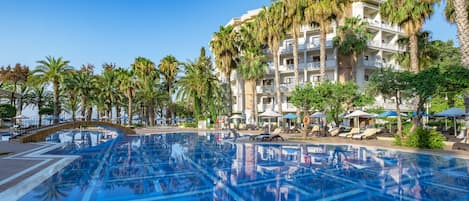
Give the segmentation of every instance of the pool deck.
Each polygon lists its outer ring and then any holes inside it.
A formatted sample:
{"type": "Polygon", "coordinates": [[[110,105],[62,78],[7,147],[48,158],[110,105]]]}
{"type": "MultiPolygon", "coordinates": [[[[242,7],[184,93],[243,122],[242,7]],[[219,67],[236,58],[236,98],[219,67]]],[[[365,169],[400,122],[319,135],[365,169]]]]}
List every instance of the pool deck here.
{"type": "Polygon", "coordinates": [[[57,155],[48,155],[47,152],[58,148],[61,144],[35,143],[27,143],[23,144],[14,142],[6,142],[2,141],[0,144],[0,166],[0,197],[4,200],[16,200],[26,193],[30,191],[35,187],[77,158],[77,156],[57,155]]]}
{"type": "MultiPolygon", "coordinates": [[[[0,197],[10,200],[15,200],[31,190],[40,183],[76,159],[79,156],[61,155],[49,155],[46,153],[61,146],[60,144],[40,143],[27,143],[23,144],[14,142],[0,142],[0,197]]],[[[392,138],[380,137],[370,140],[356,140],[333,137],[310,137],[303,139],[301,134],[282,134],[280,135],[288,141],[279,143],[318,143],[327,144],[362,145],[370,147],[381,148],[409,152],[414,152],[441,155],[449,155],[461,158],[469,159],[469,152],[465,151],[452,150],[452,143],[447,141],[444,150],[434,150],[418,149],[396,146],[392,144],[392,138]]],[[[137,135],[188,132],[220,132],[220,130],[184,128],[164,128],[159,127],[155,128],[136,128],[137,135]]],[[[260,134],[262,131],[239,131],[242,135],[249,134],[260,134]]]]}

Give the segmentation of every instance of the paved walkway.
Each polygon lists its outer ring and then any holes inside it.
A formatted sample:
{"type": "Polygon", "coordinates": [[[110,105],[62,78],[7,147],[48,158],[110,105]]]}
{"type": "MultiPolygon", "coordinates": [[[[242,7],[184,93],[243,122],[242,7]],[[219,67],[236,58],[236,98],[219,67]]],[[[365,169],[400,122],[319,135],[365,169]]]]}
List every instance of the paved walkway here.
{"type": "Polygon", "coordinates": [[[32,143],[22,144],[14,142],[0,142],[0,152],[7,153],[0,156],[0,196],[1,200],[16,200],[51,176],[77,158],[77,156],[55,155],[48,155],[47,152],[59,148],[61,144],[32,143]]]}

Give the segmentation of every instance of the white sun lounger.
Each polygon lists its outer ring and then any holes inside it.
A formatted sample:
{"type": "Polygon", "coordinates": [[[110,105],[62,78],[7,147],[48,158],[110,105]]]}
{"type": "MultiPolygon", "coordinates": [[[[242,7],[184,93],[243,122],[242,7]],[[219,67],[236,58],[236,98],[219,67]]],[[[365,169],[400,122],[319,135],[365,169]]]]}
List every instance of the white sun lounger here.
{"type": "Polygon", "coordinates": [[[359,134],[360,132],[359,128],[353,128],[349,131],[351,132],[339,134],[338,136],[341,137],[345,137],[349,138],[351,137],[355,134],[359,134]]]}
{"type": "Polygon", "coordinates": [[[353,139],[366,139],[370,138],[374,136],[378,133],[379,130],[375,128],[370,128],[366,129],[363,133],[353,135],[352,138],[353,139]]]}

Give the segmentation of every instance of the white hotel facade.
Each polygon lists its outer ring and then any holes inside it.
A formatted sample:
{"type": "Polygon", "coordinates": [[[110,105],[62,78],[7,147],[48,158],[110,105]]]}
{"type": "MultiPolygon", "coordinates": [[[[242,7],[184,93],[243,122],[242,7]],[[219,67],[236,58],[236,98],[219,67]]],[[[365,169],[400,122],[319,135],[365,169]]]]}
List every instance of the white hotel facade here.
{"type": "MultiPolygon", "coordinates": [[[[368,22],[368,28],[372,34],[372,38],[368,43],[368,49],[360,55],[356,69],[356,83],[360,86],[364,86],[372,72],[380,68],[388,67],[396,69],[402,68],[392,59],[392,55],[397,52],[404,52],[406,48],[397,44],[397,40],[405,36],[403,31],[399,26],[392,25],[381,18],[379,11],[379,4],[384,1],[378,0],[367,0],[360,2],[355,2],[345,10],[345,16],[348,17],[352,16],[361,18],[364,21],[368,22]]],[[[314,85],[319,82],[319,28],[305,25],[301,29],[300,36],[298,40],[299,68],[299,74],[300,84],[309,82],[314,85]]],[[[286,39],[281,42],[279,52],[280,85],[282,97],[282,111],[285,113],[295,113],[297,108],[288,101],[294,88],[293,45],[293,39],[288,38],[288,33],[286,39]]],[[[343,82],[351,79],[349,75],[351,70],[344,61],[348,60],[341,56],[333,46],[332,39],[336,36],[337,22],[333,22],[326,38],[326,79],[335,82],[343,82]]],[[[269,59],[268,73],[260,80],[256,83],[257,87],[256,91],[258,112],[261,113],[268,109],[278,111],[278,107],[275,100],[274,69],[272,58],[272,54],[266,53],[266,55],[269,59]]],[[[233,95],[233,113],[242,114],[245,110],[246,118],[250,123],[252,109],[251,107],[252,95],[249,89],[248,83],[244,82],[237,72],[233,71],[231,75],[232,82],[231,84],[233,95]]],[[[248,12],[241,17],[232,19],[228,24],[236,26],[251,19],[262,9],[257,9],[248,12]]],[[[386,100],[380,97],[376,97],[376,104],[372,107],[382,107],[386,109],[395,109],[395,100],[390,99],[386,100]]],[[[405,111],[409,111],[412,109],[405,103],[400,107],[405,111]]],[[[343,19],[337,23],[342,24],[343,19]]]]}

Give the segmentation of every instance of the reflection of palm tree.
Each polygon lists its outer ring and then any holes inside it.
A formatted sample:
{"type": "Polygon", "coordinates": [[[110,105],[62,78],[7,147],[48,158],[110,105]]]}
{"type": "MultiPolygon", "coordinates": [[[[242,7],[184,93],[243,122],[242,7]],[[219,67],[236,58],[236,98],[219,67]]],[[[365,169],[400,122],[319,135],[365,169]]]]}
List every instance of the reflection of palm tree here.
{"type": "Polygon", "coordinates": [[[55,175],[48,179],[41,185],[39,187],[37,191],[38,191],[38,195],[35,197],[37,198],[45,201],[62,200],[62,198],[66,197],[70,188],[60,185],[62,184],[60,175],[59,174],[55,174],[55,175]]]}

